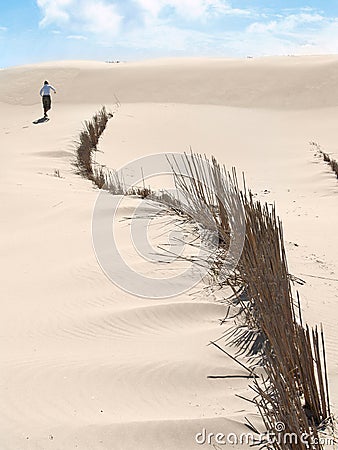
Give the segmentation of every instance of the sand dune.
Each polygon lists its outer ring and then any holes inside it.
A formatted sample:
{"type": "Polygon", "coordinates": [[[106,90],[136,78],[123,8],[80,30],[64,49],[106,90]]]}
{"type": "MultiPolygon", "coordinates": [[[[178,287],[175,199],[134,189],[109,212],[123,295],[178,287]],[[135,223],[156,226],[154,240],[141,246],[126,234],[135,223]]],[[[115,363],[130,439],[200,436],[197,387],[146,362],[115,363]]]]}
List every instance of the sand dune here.
{"type": "MultiPolygon", "coordinates": [[[[0,446],[2,450],[33,449],[187,449],[204,448],[194,442],[194,436],[204,427],[213,432],[245,432],[244,417],[259,422],[256,408],[234,395],[248,395],[246,372],[215,349],[205,345],[222,333],[218,321],[224,314],[224,307],[199,293],[192,297],[187,293],[165,300],[140,299],[120,290],[105,277],[96,261],[91,242],[91,215],[98,192],[90,183],[76,175],[72,167],[73,141],[78,135],[82,121],[89,118],[102,103],[115,110],[116,95],[121,103],[100,142],[99,162],[118,168],[144,154],[193,149],[198,152],[216,155],[221,162],[245,171],[249,184],[258,198],[276,203],[284,224],[291,272],[305,280],[306,284],[300,288],[306,320],[323,323],[326,331],[332,398],[336,409],[338,397],[337,385],[338,361],[336,327],[338,265],[336,256],[338,223],[336,213],[337,181],[323,162],[310,151],[309,141],[317,141],[329,152],[337,156],[335,118],[338,111],[337,57],[272,58],[239,60],[177,60],[113,64],[86,62],[51,63],[0,70],[0,107],[3,160],[0,170],[2,204],[0,246],[3,259],[1,270],[0,360],[1,374],[0,446]],[[31,123],[42,114],[38,91],[45,77],[57,88],[50,122],[38,126],[31,123]],[[239,378],[206,378],[211,375],[239,378]]],[[[129,215],[137,200],[131,198],[122,215],[129,215]]]]}
{"type": "Polygon", "coordinates": [[[8,69],[0,72],[1,89],[0,102],[22,105],[33,105],[36,101],[36,87],[46,78],[58,87],[58,101],[69,104],[82,103],[106,104],[115,102],[115,95],[123,103],[153,102],[168,103],[207,104],[243,107],[285,109],[324,108],[338,105],[338,58],[334,56],[303,56],[301,57],[276,57],[253,59],[187,59],[113,64],[93,62],[69,62],[49,63],[8,69]]]}

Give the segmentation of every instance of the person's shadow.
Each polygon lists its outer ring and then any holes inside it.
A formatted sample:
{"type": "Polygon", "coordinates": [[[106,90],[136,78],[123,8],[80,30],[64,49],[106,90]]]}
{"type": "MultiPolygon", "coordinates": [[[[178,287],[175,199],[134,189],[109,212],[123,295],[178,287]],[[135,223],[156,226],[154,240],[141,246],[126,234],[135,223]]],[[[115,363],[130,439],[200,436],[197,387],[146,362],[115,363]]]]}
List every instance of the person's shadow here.
{"type": "Polygon", "coordinates": [[[34,121],[33,120],[33,124],[39,124],[44,123],[49,121],[49,118],[47,117],[43,117],[38,119],[34,121]]]}

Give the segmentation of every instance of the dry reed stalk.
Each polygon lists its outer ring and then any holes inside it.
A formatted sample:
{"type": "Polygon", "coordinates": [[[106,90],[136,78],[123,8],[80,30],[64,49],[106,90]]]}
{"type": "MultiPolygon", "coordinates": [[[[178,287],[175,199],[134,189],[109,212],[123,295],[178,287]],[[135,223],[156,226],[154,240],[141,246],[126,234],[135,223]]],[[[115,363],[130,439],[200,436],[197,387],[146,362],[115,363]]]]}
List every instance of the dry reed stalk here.
{"type": "MultiPolygon", "coordinates": [[[[243,196],[247,222],[246,239],[239,268],[251,304],[246,312],[250,319],[264,334],[267,340],[263,356],[265,370],[269,384],[262,387],[257,382],[257,391],[260,397],[259,405],[271,430],[274,423],[281,422],[285,424],[287,433],[295,433],[298,437],[298,444],[293,447],[283,445],[279,448],[302,448],[299,443],[303,433],[309,433],[309,440],[317,434],[316,427],[330,416],[328,390],[323,381],[328,376],[323,363],[323,354],[320,353],[318,331],[312,330],[312,337],[309,328],[304,329],[299,322],[299,314],[295,307],[288,275],[286,256],[284,247],[282,226],[276,215],[274,207],[271,212],[266,205],[262,207],[259,203],[253,202],[252,197],[243,196]]],[[[319,444],[311,448],[323,448],[319,444]]],[[[247,342],[241,342],[245,346],[247,342]]]]}
{"type": "Polygon", "coordinates": [[[334,159],[330,157],[328,153],[327,153],[322,150],[320,145],[314,142],[310,142],[310,145],[314,147],[323,158],[324,162],[327,162],[331,168],[334,173],[335,173],[337,178],[338,178],[338,162],[334,159]]]}
{"type": "Polygon", "coordinates": [[[80,132],[79,139],[76,143],[76,160],[75,164],[80,174],[84,177],[90,180],[100,189],[105,189],[109,191],[113,194],[125,194],[125,189],[123,183],[120,179],[116,170],[112,170],[93,162],[93,155],[97,150],[97,145],[101,136],[105,129],[108,121],[113,115],[107,111],[104,105],[91,119],[84,122],[84,129],[80,132]]]}

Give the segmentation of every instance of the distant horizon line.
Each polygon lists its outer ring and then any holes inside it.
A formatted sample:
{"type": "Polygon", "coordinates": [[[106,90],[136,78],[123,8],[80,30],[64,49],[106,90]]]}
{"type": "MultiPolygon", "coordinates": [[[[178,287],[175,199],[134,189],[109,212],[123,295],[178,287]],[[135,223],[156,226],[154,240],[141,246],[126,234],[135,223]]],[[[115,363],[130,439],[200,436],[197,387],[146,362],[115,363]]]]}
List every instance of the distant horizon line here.
{"type": "Polygon", "coordinates": [[[302,58],[323,57],[321,58],[330,57],[338,57],[338,53],[316,53],[312,54],[280,54],[262,55],[256,56],[252,55],[240,56],[162,56],[150,58],[136,59],[109,59],[105,60],[101,59],[80,59],[68,58],[56,60],[44,60],[37,62],[10,65],[8,66],[0,66],[0,70],[3,70],[31,66],[48,65],[64,63],[94,63],[117,64],[121,64],[149,62],[170,61],[189,60],[193,61],[204,60],[239,60],[256,59],[289,58],[302,58]]]}

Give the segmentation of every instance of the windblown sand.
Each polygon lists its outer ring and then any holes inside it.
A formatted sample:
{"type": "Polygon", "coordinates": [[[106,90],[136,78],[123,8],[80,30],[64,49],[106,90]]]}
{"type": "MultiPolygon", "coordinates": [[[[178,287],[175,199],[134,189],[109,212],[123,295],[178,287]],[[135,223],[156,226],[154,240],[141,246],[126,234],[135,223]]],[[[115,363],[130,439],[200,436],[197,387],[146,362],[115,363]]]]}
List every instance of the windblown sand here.
{"type": "MultiPolygon", "coordinates": [[[[157,300],[135,297],[119,289],[106,278],[96,260],[91,241],[91,216],[98,193],[89,182],[76,175],[72,166],[73,143],[83,125],[103,104],[115,112],[101,140],[98,161],[112,168],[119,168],[136,158],[153,153],[194,151],[214,155],[229,168],[233,166],[246,173],[246,182],[260,200],[274,203],[283,222],[290,272],[307,283],[298,286],[306,319],[311,324],[322,322],[325,328],[333,409],[337,410],[338,338],[336,327],[338,307],[337,214],[338,182],[334,175],[309,144],[313,140],[337,160],[338,74],[338,56],[322,57],[295,57],[236,60],[167,60],[132,63],[60,62],[0,70],[0,101],[2,156],[0,179],[2,200],[0,244],[1,253],[0,450],[95,449],[123,450],[186,449],[209,448],[195,443],[195,435],[204,428],[211,432],[236,433],[246,432],[245,416],[259,425],[260,421],[255,407],[234,394],[251,396],[245,371],[206,343],[222,335],[219,319],[225,315],[225,306],[199,293],[193,296],[188,292],[171,299],[157,300]],[[31,122],[42,115],[38,89],[45,78],[57,88],[49,123],[35,125],[31,122]],[[207,376],[231,376],[227,378],[211,378],[207,376]]],[[[121,219],[133,211],[138,200],[130,198],[120,213],[121,219]]],[[[121,244],[127,253],[133,244],[127,240],[121,244]]]]}

